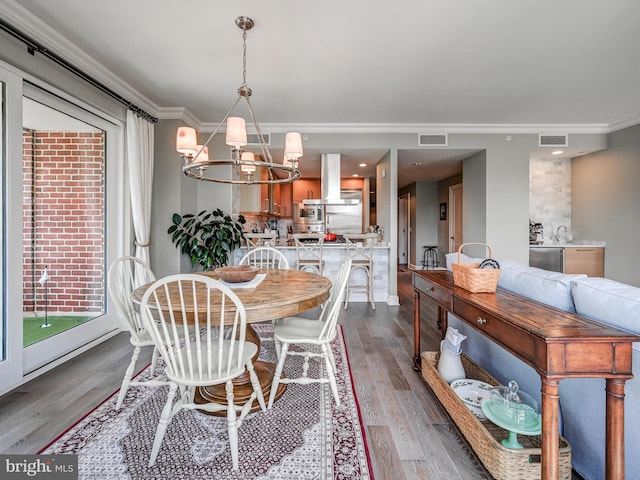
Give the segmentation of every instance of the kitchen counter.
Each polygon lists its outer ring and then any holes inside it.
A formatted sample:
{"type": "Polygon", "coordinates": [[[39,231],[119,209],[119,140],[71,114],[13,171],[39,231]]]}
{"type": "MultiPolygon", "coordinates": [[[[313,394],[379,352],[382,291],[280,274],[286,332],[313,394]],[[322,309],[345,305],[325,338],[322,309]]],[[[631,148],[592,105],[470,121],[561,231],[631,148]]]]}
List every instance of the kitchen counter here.
{"type": "Polygon", "coordinates": [[[560,248],[583,247],[590,248],[605,247],[607,242],[601,241],[595,241],[587,240],[585,241],[578,241],[559,243],[555,243],[533,244],[529,244],[530,248],[560,248]]]}
{"type": "MultiPolygon", "coordinates": [[[[373,247],[373,273],[374,301],[389,303],[388,287],[389,283],[389,266],[390,248],[387,241],[373,247]]],[[[347,248],[345,243],[333,242],[325,242],[323,249],[323,275],[333,280],[347,255],[347,248]]],[[[295,247],[292,241],[281,238],[275,248],[284,254],[291,268],[295,270],[297,260],[295,247]]],[[[363,269],[357,269],[351,273],[350,282],[358,285],[366,282],[363,269]]],[[[233,264],[238,264],[240,260],[247,252],[247,248],[243,246],[233,251],[233,264]]],[[[349,302],[368,302],[367,293],[351,293],[349,302]]]]}
{"type": "MultiPolygon", "coordinates": [[[[275,247],[278,249],[295,249],[295,245],[293,240],[279,239],[275,247]]],[[[323,244],[324,248],[346,248],[346,242],[326,242],[326,240],[323,244]]],[[[389,245],[388,242],[380,242],[374,245],[374,249],[389,249],[389,245]]]]}

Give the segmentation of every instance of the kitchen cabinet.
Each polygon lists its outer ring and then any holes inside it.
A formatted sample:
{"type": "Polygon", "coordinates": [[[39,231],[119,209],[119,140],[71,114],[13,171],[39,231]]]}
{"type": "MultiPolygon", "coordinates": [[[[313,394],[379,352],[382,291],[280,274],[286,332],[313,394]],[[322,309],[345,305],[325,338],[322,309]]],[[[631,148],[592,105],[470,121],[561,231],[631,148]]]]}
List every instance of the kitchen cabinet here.
{"type": "Polygon", "coordinates": [[[320,179],[301,179],[293,182],[292,200],[294,204],[302,203],[303,200],[308,199],[317,199],[321,197],[321,186],[320,179]]]}
{"type": "Polygon", "coordinates": [[[594,246],[596,245],[568,246],[557,245],[552,247],[530,247],[529,254],[529,266],[562,273],[579,274],[584,274],[595,277],[604,277],[604,247],[594,246]]]}
{"type": "Polygon", "coordinates": [[[280,184],[279,209],[280,215],[283,217],[292,217],[293,215],[292,201],[293,187],[294,182],[290,183],[280,184]]]}
{"type": "Polygon", "coordinates": [[[292,184],[279,184],[269,185],[265,184],[243,185],[239,186],[240,202],[240,212],[267,213],[274,216],[291,217],[293,213],[292,202],[292,184]]]}
{"type": "Polygon", "coordinates": [[[564,247],[564,273],[583,273],[591,277],[604,277],[604,247],[564,247]]]}

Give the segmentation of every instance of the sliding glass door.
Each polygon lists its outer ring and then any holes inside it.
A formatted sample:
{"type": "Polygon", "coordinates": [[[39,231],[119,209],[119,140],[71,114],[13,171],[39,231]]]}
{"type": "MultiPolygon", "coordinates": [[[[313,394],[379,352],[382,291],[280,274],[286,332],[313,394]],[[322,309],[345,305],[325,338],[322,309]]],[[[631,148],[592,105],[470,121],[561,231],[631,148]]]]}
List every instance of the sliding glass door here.
{"type": "Polygon", "coordinates": [[[23,222],[22,254],[23,264],[22,290],[23,296],[23,339],[25,371],[32,371],[79,346],[84,345],[116,328],[114,317],[106,315],[107,225],[107,147],[113,125],[92,114],[37,88],[27,86],[24,91],[23,108],[23,193],[22,200],[23,222]]]}
{"type": "Polygon", "coordinates": [[[16,98],[2,109],[11,119],[3,118],[3,128],[13,140],[11,152],[3,150],[3,227],[2,246],[3,250],[2,307],[2,356],[0,360],[0,374],[5,364],[14,366],[13,377],[0,376],[0,392],[31,373],[63,361],[68,354],[87,348],[116,331],[118,325],[116,313],[107,307],[106,274],[110,262],[122,252],[123,238],[130,216],[124,213],[122,135],[123,127],[71,101],[32,84],[19,82],[16,98]]]}

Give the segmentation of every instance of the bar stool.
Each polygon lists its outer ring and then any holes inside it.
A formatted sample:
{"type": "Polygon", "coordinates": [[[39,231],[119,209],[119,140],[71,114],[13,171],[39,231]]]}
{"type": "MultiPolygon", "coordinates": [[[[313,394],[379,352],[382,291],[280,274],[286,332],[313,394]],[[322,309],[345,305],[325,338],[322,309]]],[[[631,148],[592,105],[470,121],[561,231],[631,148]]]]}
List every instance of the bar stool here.
{"type": "Polygon", "coordinates": [[[302,271],[311,268],[317,270],[320,275],[322,275],[323,267],[323,261],[322,256],[323,252],[324,234],[302,233],[292,234],[295,243],[297,260],[297,270],[302,271]]]}
{"type": "Polygon", "coordinates": [[[433,269],[438,267],[438,258],[437,245],[435,246],[423,246],[424,250],[422,264],[423,269],[433,269]]]}
{"type": "Polygon", "coordinates": [[[347,248],[347,257],[351,259],[351,268],[348,276],[350,280],[351,273],[358,269],[362,270],[366,277],[366,283],[354,284],[347,282],[347,290],[345,296],[345,309],[347,308],[349,300],[349,296],[351,292],[356,292],[367,293],[368,299],[375,311],[375,305],[373,297],[373,247],[377,239],[377,233],[369,233],[365,234],[348,234],[344,235],[347,248]]]}
{"type": "Polygon", "coordinates": [[[278,234],[275,232],[271,233],[245,233],[244,236],[248,250],[259,247],[266,246],[275,248],[278,234]]]}

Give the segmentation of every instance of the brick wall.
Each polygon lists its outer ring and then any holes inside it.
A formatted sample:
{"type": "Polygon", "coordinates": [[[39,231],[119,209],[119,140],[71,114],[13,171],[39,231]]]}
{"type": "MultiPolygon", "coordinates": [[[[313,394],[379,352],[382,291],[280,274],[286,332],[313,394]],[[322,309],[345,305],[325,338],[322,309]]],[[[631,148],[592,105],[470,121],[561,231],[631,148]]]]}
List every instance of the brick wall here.
{"type": "Polygon", "coordinates": [[[76,132],[34,131],[24,130],[23,138],[23,311],[34,312],[34,303],[38,311],[44,310],[44,288],[37,282],[47,265],[49,274],[48,293],[49,312],[67,312],[82,313],[103,311],[104,295],[104,211],[105,200],[104,179],[104,132],[76,132]],[[34,302],[34,287],[36,298],[34,302]]]}

